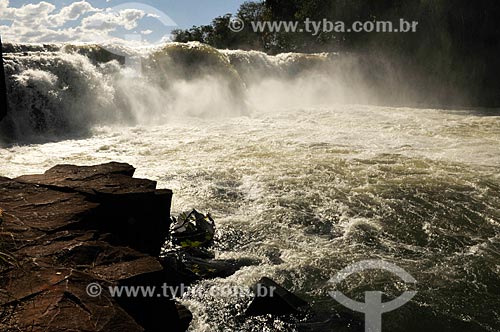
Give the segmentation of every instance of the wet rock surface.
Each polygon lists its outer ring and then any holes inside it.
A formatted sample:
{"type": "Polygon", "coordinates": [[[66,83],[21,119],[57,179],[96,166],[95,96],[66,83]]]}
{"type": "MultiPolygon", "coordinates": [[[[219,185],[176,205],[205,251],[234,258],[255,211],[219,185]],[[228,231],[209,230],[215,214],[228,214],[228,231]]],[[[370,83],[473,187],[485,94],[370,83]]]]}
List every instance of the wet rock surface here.
{"type": "Polygon", "coordinates": [[[99,297],[91,297],[86,294],[86,288],[88,284],[95,281],[95,276],[70,269],[41,264],[27,263],[4,274],[0,280],[3,290],[0,302],[3,314],[0,323],[1,331],[135,331],[145,331],[142,327],[106,293],[99,297]]]}
{"type": "Polygon", "coordinates": [[[168,234],[171,191],[157,190],[155,181],[132,178],[135,169],[128,164],[111,163],[103,165],[82,167],[68,165],[56,166],[42,175],[30,175],[14,179],[0,178],[0,207],[3,211],[0,223],[0,251],[8,258],[0,261],[0,331],[163,331],[168,326],[168,331],[185,331],[190,319],[185,308],[177,307],[174,301],[165,297],[152,298],[147,296],[121,297],[111,297],[107,286],[160,286],[168,280],[167,272],[157,257],[168,234]],[[87,285],[97,282],[103,290],[99,296],[93,297],[87,293],[87,285]],[[178,308],[183,309],[179,316],[178,308]]]}
{"type": "Polygon", "coordinates": [[[255,295],[254,299],[250,304],[245,313],[248,316],[272,315],[277,316],[298,314],[309,304],[271,279],[263,276],[254,286],[254,291],[255,295]]]}
{"type": "MultiPolygon", "coordinates": [[[[58,165],[41,174],[27,175],[12,179],[0,177],[0,331],[83,331],[87,332],[186,331],[193,317],[188,309],[175,301],[176,296],[183,295],[164,291],[165,286],[174,289],[192,284],[204,279],[223,278],[231,275],[242,267],[259,263],[251,260],[219,260],[208,248],[213,242],[215,226],[211,217],[197,213],[192,223],[203,230],[203,241],[196,240],[200,232],[182,233],[181,245],[159,257],[171,229],[170,212],[172,193],[169,189],[156,189],[156,181],[133,178],[135,169],[127,164],[109,163],[93,166],[58,165]],[[139,290],[132,295],[112,296],[113,290],[124,288],[139,290]],[[205,221],[211,225],[208,229],[200,226],[205,221]],[[89,293],[89,284],[94,287],[89,293]],[[153,292],[142,292],[147,288],[153,292]]],[[[293,309],[302,303],[294,303],[294,296],[285,292],[279,292],[279,298],[293,309]]],[[[274,306],[264,301],[253,306],[257,311],[274,314],[274,306]]]]}
{"type": "Polygon", "coordinates": [[[171,252],[165,255],[160,259],[167,270],[171,271],[171,275],[174,275],[181,279],[184,284],[189,284],[201,280],[229,277],[242,268],[246,266],[257,265],[258,261],[247,259],[241,259],[237,260],[233,259],[229,260],[215,259],[205,253],[184,248],[176,252],[171,252]]]}
{"type": "MultiPolygon", "coordinates": [[[[170,208],[172,192],[166,189],[156,190],[156,182],[150,180],[133,178],[135,169],[127,164],[113,162],[107,164],[91,166],[58,165],[50,169],[43,174],[22,176],[10,181],[14,183],[19,187],[20,194],[14,197],[21,199],[24,192],[27,188],[32,188],[39,194],[33,196],[47,203],[56,203],[58,210],[62,208],[70,213],[81,212],[88,212],[89,216],[84,220],[79,220],[79,225],[73,225],[73,228],[96,229],[108,232],[110,236],[109,241],[119,245],[124,244],[146,253],[158,255],[168,233],[170,222],[170,208]],[[67,210],[61,204],[61,200],[66,200],[67,210]],[[93,205],[90,210],[88,204],[99,204],[93,205]],[[72,211],[79,206],[80,210],[72,211]],[[73,197],[73,201],[67,201],[73,197]]],[[[60,218],[67,229],[71,226],[67,224],[67,217],[60,218]]],[[[39,218],[35,216],[35,222],[39,225],[39,218]]],[[[33,206],[29,204],[28,210],[33,206]]],[[[5,193],[9,192],[8,188],[5,193]]]]}

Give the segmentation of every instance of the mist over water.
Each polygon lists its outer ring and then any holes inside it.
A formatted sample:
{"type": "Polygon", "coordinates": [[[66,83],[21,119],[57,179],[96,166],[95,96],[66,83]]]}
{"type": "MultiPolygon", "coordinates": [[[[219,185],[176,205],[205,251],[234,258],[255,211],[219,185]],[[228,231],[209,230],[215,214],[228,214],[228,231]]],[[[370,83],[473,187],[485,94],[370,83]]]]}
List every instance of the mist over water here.
{"type": "Polygon", "coordinates": [[[18,143],[40,142],[62,138],[86,136],[94,125],[126,125],[167,123],[172,118],[190,116],[205,118],[235,116],[249,114],[257,109],[263,109],[347,103],[373,103],[377,101],[377,89],[363,76],[361,66],[356,60],[329,53],[308,55],[292,53],[270,56],[260,52],[218,50],[198,43],[180,44],[171,43],[161,47],[137,49],[90,45],[8,45],[5,57],[9,98],[12,110],[3,125],[4,136],[18,143]]]}
{"type": "MultiPolygon", "coordinates": [[[[219,51],[192,43],[187,47],[174,44],[163,48],[133,51],[142,65],[126,69],[116,61],[101,64],[99,52],[83,54],[54,49],[22,50],[5,55],[10,78],[11,118],[20,143],[0,149],[0,176],[13,176],[41,172],[59,163],[94,164],[113,160],[131,163],[137,168],[136,176],[154,179],[163,187],[174,189],[174,214],[192,207],[213,213],[218,227],[217,258],[254,258],[260,264],[243,268],[230,278],[199,282],[196,286],[200,291],[212,286],[250,286],[262,276],[269,276],[311,302],[324,319],[343,309],[328,294],[328,280],[343,267],[363,259],[383,259],[402,267],[416,278],[418,294],[411,303],[383,317],[383,331],[500,331],[500,154],[500,116],[497,112],[421,109],[359,105],[380,102],[384,97],[366,78],[355,59],[346,59],[333,54],[268,56],[260,52],[219,51]]],[[[248,298],[213,296],[204,291],[187,294],[182,300],[195,315],[191,331],[300,331],[300,323],[281,318],[243,318],[248,298]]],[[[360,300],[364,291],[378,286],[391,298],[399,296],[404,286],[375,271],[346,280],[341,291],[360,300]]]]}

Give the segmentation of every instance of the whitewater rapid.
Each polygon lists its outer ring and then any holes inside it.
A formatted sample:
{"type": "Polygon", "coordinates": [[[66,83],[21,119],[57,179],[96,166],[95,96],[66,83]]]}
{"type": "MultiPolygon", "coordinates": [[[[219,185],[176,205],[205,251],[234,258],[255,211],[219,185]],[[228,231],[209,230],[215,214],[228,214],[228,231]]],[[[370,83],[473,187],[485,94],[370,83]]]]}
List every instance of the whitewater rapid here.
{"type": "MultiPolygon", "coordinates": [[[[401,266],[417,280],[418,295],[407,305],[384,316],[384,331],[500,331],[500,113],[496,110],[453,110],[367,106],[354,103],[368,102],[370,93],[360,85],[327,76],[332,72],[309,69],[330,56],[281,55],[273,58],[258,52],[218,51],[194,45],[151,53],[151,66],[162,75],[139,75],[122,67],[118,61],[99,63],[98,55],[60,52],[59,48],[23,49],[7,55],[8,71],[15,74],[11,87],[18,112],[10,116],[23,135],[0,148],[0,176],[12,177],[41,172],[59,163],[88,165],[112,161],[128,162],[137,168],[136,176],[157,180],[160,187],[174,189],[173,214],[193,208],[213,214],[217,224],[216,257],[221,258],[249,258],[259,263],[242,269],[229,278],[198,282],[197,290],[181,299],[194,314],[191,332],[238,331],[297,331],[299,324],[279,318],[245,318],[242,314],[250,298],[215,296],[203,291],[212,286],[250,286],[263,276],[269,276],[307,300],[324,319],[345,310],[328,295],[330,278],[347,265],[365,259],[382,259],[401,266]],[[32,126],[41,114],[45,115],[44,129],[32,126]],[[193,59],[204,62],[194,70],[189,65],[193,59]]],[[[347,280],[342,291],[360,299],[364,291],[378,285],[390,297],[396,297],[405,287],[383,274],[374,272],[347,280]]]]}
{"type": "MultiPolygon", "coordinates": [[[[160,126],[96,127],[89,138],[34,145],[16,146],[0,150],[0,175],[13,177],[23,174],[40,172],[59,163],[89,165],[113,160],[127,162],[138,168],[136,176],[156,179],[161,187],[174,189],[173,212],[194,208],[212,213],[217,221],[219,238],[217,254],[219,258],[254,258],[261,264],[244,268],[229,278],[202,282],[196,287],[207,288],[212,285],[250,285],[262,276],[272,277],[315,304],[326,315],[339,307],[327,294],[329,278],[346,265],[361,259],[381,258],[402,266],[418,280],[418,294],[412,304],[389,315],[387,331],[421,331],[414,322],[422,321],[435,322],[426,330],[437,331],[444,326],[480,331],[498,331],[500,264],[500,185],[499,166],[500,116],[483,116],[476,112],[338,105],[329,107],[272,110],[245,116],[219,119],[182,118],[160,126]]],[[[182,299],[195,316],[191,331],[293,331],[294,327],[278,320],[244,319],[238,316],[246,305],[244,299],[211,297],[200,291],[182,299]]],[[[356,294],[363,280],[355,280],[344,288],[356,294]]]]}

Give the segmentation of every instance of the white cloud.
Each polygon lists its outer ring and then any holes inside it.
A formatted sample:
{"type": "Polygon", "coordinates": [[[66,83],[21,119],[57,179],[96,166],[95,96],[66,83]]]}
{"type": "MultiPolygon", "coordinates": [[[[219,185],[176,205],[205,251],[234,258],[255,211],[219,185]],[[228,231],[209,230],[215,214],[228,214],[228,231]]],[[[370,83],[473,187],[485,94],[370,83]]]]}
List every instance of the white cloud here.
{"type": "Polygon", "coordinates": [[[0,13],[0,19],[13,21],[13,25],[18,26],[29,26],[36,29],[41,25],[47,23],[47,19],[49,16],[56,8],[53,4],[43,1],[36,4],[30,4],[24,5],[19,8],[8,7],[9,3],[8,1],[3,1],[1,6],[4,7],[0,13]]]}
{"type": "Polygon", "coordinates": [[[160,43],[165,43],[172,42],[172,36],[171,34],[167,34],[165,35],[161,38],[160,43]]]}
{"type": "Polygon", "coordinates": [[[134,9],[126,9],[118,12],[110,11],[97,13],[83,19],[82,22],[82,27],[86,29],[96,29],[107,30],[112,31],[119,27],[122,27],[128,30],[134,29],[138,24],[138,20],[142,19],[146,14],[142,11],[134,9]]]}
{"type": "Polygon", "coordinates": [[[144,35],[148,35],[152,33],[153,33],[153,31],[148,29],[149,30],[145,30],[141,31],[141,34],[144,35]]]}
{"type": "Polygon", "coordinates": [[[5,41],[18,42],[80,42],[91,41],[96,42],[117,39],[109,34],[119,29],[131,30],[137,28],[140,20],[147,16],[143,10],[126,8],[118,10],[94,8],[89,2],[83,0],[72,3],[58,10],[53,4],[44,1],[34,4],[27,4],[20,7],[10,7],[9,0],[0,0],[0,19],[12,22],[10,26],[1,26],[2,36],[5,41]],[[74,26],[65,26],[69,21],[78,21],[74,26]]]}
{"type": "Polygon", "coordinates": [[[85,1],[80,1],[74,2],[72,4],[61,9],[59,13],[55,15],[51,15],[48,20],[51,21],[55,27],[61,26],[69,21],[73,21],[79,19],[83,15],[92,12],[100,11],[95,8],[89,3],[85,1]]]}

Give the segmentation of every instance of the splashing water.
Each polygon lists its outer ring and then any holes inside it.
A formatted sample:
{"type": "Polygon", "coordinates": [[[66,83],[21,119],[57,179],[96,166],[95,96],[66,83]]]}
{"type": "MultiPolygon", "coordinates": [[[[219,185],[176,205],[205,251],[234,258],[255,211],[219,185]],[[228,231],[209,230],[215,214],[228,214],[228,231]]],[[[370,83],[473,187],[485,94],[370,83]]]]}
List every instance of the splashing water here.
{"type": "MultiPolygon", "coordinates": [[[[418,295],[407,305],[383,316],[383,331],[500,331],[500,155],[500,117],[498,112],[462,111],[346,105],[358,84],[349,87],[340,79],[331,79],[311,69],[333,55],[317,55],[305,60],[299,55],[268,56],[257,52],[217,51],[199,67],[192,64],[202,46],[191,45],[191,54],[164,59],[165,50],[148,50],[141,78],[130,75],[116,62],[98,64],[89,56],[59,51],[7,56],[8,70],[12,75],[17,130],[37,136],[37,129],[30,126],[33,110],[39,108],[46,120],[45,133],[83,129],[88,135],[70,140],[32,145],[14,145],[0,150],[0,176],[12,176],[40,172],[59,163],[92,164],[113,160],[131,163],[138,168],[137,175],[159,181],[160,186],[174,189],[174,213],[194,207],[202,211],[212,211],[218,226],[217,258],[254,258],[261,264],[245,267],[229,278],[199,282],[194,292],[181,299],[195,315],[190,331],[299,331],[300,323],[280,318],[245,318],[242,314],[250,298],[211,295],[207,290],[213,286],[250,286],[262,276],[269,276],[312,303],[313,308],[327,317],[343,309],[328,296],[328,279],[350,263],[369,258],[383,259],[401,266],[418,280],[418,295]],[[240,105],[242,92],[246,103],[240,105]]],[[[346,280],[342,290],[355,297],[376,286],[392,298],[399,295],[403,286],[389,284],[386,276],[374,273],[346,280]]],[[[368,89],[359,92],[360,102],[371,99],[368,89]]]]}
{"type": "Polygon", "coordinates": [[[291,106],[295,107],[348,102],[366,102],[375,100],[375,91],[367,85],[355,61],[342,58],[337,54],[284,54],[276,56],[269,56],[259,52],[222,51],[197,43],[180,44],[172,43],[161,47],[137,49],[113,49],[117,54],[108,51],[112,46],[103,47],[96,45],[7,45],[5,58],[8,81],[8,93],[12,111],[2,129],[10,128],[10,136],[17,142],[40,142],[61,138],[84,137],[94,125],[125,124],[152,124],[167,123],[174,117],[194,116],[206,118],[244,115],[252,110],[291,106]]]}

